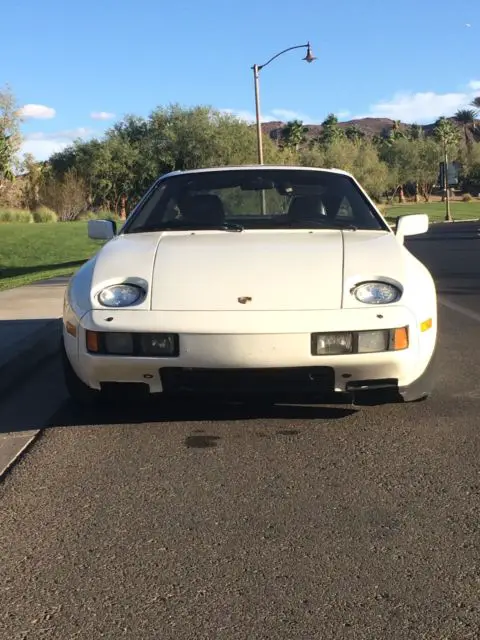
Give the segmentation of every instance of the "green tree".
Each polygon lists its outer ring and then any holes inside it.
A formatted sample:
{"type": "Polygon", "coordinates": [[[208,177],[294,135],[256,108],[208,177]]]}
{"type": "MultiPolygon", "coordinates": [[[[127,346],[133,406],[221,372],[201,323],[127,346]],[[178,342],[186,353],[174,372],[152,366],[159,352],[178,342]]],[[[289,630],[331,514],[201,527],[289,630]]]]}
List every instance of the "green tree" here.
{"type": "Polygon", "coordinates": [[[353,141],[359,141],[365,139],[365,134],[359,126],[355,124],[347,126],[345,130],[345,135],[348,140],[353,141]]]}
{"type": "MultiPolygon", "coordinates": [[[[323,154],[316,160],[322,162],[321,166],[336,168],[347,171],[356,177],[371,196],[378,199],[383,195],[390,185],[389,169],[385,162],[381,161],[374,145],[368,140],[357,142],[345,138],[335,140],[329,145],[323,148],[323,154]]],[[[306,156],[311,160],[312,156],[306,156]]]]}
{"type": "MultiPolygon", "coordinates": [[[[255,128],[233,116],[219,112],[208,107],[181,108],[178,104],[156,109],[145,119],[129,115],[109,129],[102,140],[76,141],[68,148],[50,158],[53,174],[60,179],[67,171],[75,169],[87,188],[89,206],[107,208],[115,212],[122,211],[123,201],[130,210],[158,176],[170,171],[212,166],[225,166],[239,164],[249,164],[256,161],[256,132],[255,128]]],[[[266,135],[263,140],[265,163],[283,164],[292,161],[293,150],[279,150],[266,135]]]]}
{"type": "Polygon", "coordinates": [[[400,120],[395,120],[393,123],[390,133],[390,138],[393,140],[405,139],[407,137],[405,133],[404,129],[400,120]]]}
{"type": "MultiPolygon", "coordinates": [[[[460,133],[458,127],[451,120],[444,117],[441,117],[436,121],[434,129],[434,137],[440,142],[442,149],[444,162],[449,162],[453,161],[457,158],[459,151],[460,133]]],[[[442,202],[446,198],[447,194],[445,191],[442,198],[442,202]]],[[[451,220],[451,217],[446,218],[451,220]]]]}
{"type": "Polygon", "coordinates": [[[87,190],[85,182],[75,169],[70,169],[60,178],[50,175],[41,188],[41,196],[42,202],[57,213],[59,219],[63,221],[71,221],[77,219],[79,215],[85,211],[87,207],[87,190]]]}
{"type": "Polygon", "coordinates": [[[282,136],[283,142],[286,147],[291,148],[298,152],[300,144],[304,142],[306,138],[306,134],[308,131],[308,127],[304,126],[303,122],[299,120],[294,120],[288,122],[282,131],[282,136]]]}
{"type": "Polygon", "coordinates": [[[472,100],[471,105],[476,111],[480,110],[480,96],[477,96],[472,100]]]}
{"type": "Polygon", "coordinates": [[[418,148],[417,155],[416,174],[416,178],[420,193],[426,202],[428,202],[433,188],[438,178],[438,169],[442,156],[442,149],[436,140],[431,137],[421,140],[416,143],[418,148]]]}
{"type": "Polygon", "coordinates": [[[321,124],[322,128],[320,134],[317,139],[316,142],[324,146],[328,146],[335,142],[345,138],[345,131],[339,127],[338,122],[338,118],[332,113],[327,116],[327,117],[321,124]]]}
{"type": "Polygon", "coordinates": [[[446,149],[450,153],[456,154],[458,151],[458,147],[460,136],[458,128],[451,120],[441,116],[435,123],[434,128],[434,136],[446,149]]]}
{"type": "Polygon", "coordinates": [[[20,148],[21,143],[20,128],[21,119],[19,113],[15,97],[9,86],[0,89],[0,190],[5,186],[5,182],[10,181],[14,179],[14,171],[16,167],[16,155],[20,148]]]}
{"type": "Polygon", "coordinates": [[[420,125],[415,123],[411,125],[410,126],[407,133],[407,137],[413,140],[419,140],[424,139],[425,135],[424,128],[420,125]]]}
{"type": "Polygon", "coordinates": [[[24,158],[23,165],[24,172],[22,190],[23,200],[25,204],[31,211],[35,211],[41,204],[41,189],[45,182],[48,171],[46,163],[36,161],[32,154],[26,154],[24,158]]]}
{"type": "MultiPolygon", "coordinates": [[[[416,182],[415,175],[416,164],[417,160],[416,156],[417,146],[415,142],[403,137],[396,138],[392,138],[389,143],[385,144],[381,151],[381,157],[387,164],[390,168],[392,178],[395,184],[394,194],[398,192],[398,198],[400,203],[405,202],[404,188],[407,182],[416,182]]],[[[418,187],[415,191],[418,192],[418,187]]]]}

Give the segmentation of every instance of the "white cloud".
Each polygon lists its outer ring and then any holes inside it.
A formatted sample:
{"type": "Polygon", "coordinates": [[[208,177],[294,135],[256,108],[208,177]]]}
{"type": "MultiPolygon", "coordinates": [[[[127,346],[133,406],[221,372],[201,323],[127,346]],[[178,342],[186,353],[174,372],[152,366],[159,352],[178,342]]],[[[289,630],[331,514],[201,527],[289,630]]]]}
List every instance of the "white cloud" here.
{"type": "Polygon", "coordinates": [[[368,112],[354,117],[359,118],[371,117],[376,118],[388,118],[394,120],[400,120],[407,123],[415,122],[420,124],[433,122],[439,117],[453,115],[458,109],[467,108],[480,88],[480,80],[471,80],[463,92],[440,93],[430,92],[400,92],[394,95],[391,99],[378,102],[372,105],[368,112]]]}
{"type": "Polygon", "coordinates": [[[32,104],[27,104],[20,108],[18,112],[19,116],[23,118],[36,119],[50,119],[55,117],[56,113],[55,109],[44,105],[32,104]]]}
{"type": "Polygon", "coordinates": [[[310,121],[309,116],[299,112],[291,110],[283,109],[273,109],[271,113],[276,117],[273,119],[279,119],[283,121],[287,121],[298,120],[305,122],[310,121]]]}
{"type": "Polygon", "coordinates": [[[110,112],[100,111],[102,112],[92,112],[90,115],[91,118],[95,120],[103,120],[101,121],[109,120],[115,117],[115,114],[110,112]]]}
{"type": "Polygon", "coordinates": [[[351,114],[352,113],[348,110],[342,110],[335,114],[338,119],[341,120],[348,118],[351,114]]]}
{"type": "Polygon", "coordinates": [[[50,132],[35,132],[26,134],[25,139],[28,140],[56,140],[69,142],[77,138],[83,138],[93,133],[93,130],[83,127],[77,127],[79,128],[50,132]]]}
{"type": "MultiPolygon", "coordinates": [[[[220,109],[220,112],[228,115],[232,115],[246,122],[251,123],[255,121],[255,114],[247,110],[225,109],[220,109]]],[[[265,122],[265,118],[263,115],[261,120],[265,122]]]]}
{"type": "MultiPolygon", "coordinates": [[[[286,109],[280,109],[273,109],[269,112],[261,113],[261,122],[281,121],[285,122],[293,120],[299,120],[306,123],[311,121],[308,115],[298,112],[286,109]]],[[[256,121],[255,113],[247,110],[225,109],[219,109],[223,113],[233,115],[249,123],[252,123],[256,121]]]]}
{"type": "Polygon", "coordinates": [[[23,155],[30,152],[38,161],[47,160],[52,154],[62,150],[78,138],[87,139],[93,134],[93,130],[83,127],[79,128],[54,132],[35,132],[27,134],[23,141],[19,155],[23,155]]]}
{"type": "Polygon", "coordinates": [[[18,155],[22,156],[27,153],[32,154],[37,161],[43,161],[48,159],[53,154],[64,149],[69,144],[66,142],[62,142],[51,140],[25,140],[22,144],[20,154],[18,155]]]}

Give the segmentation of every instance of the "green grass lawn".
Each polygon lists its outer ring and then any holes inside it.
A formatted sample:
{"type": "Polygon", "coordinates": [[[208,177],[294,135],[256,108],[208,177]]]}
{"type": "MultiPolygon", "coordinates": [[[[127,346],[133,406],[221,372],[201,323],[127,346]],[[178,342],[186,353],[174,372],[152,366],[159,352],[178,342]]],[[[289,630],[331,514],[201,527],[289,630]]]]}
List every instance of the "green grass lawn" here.
{"type": "Polygon", "coordinates": [[[0,290],[15,287],[35,281],[61,275],[69,275],[73,273],[89,258],[101,248],[102,243],[88,239],[86,222],[70,222],[45,224],[11,223],[0,224],[0,290]]]}
{"type": "MultiPolygon", "coordinates": [[[[437,222],[445,220],[445,203],[439,202],[424,203],[420,202],[418,203],[412,203],[382,207],[385,216],[390,222],[399,216],[411,213],[425,213],[429,216],[430,222],[437,222]]],[[[480,200],[476,200],[467,203],[460,201],[454,201],[450,203],[450,209],[452,217],[454,221],[477,219],[480,219],[480,200]]]]}

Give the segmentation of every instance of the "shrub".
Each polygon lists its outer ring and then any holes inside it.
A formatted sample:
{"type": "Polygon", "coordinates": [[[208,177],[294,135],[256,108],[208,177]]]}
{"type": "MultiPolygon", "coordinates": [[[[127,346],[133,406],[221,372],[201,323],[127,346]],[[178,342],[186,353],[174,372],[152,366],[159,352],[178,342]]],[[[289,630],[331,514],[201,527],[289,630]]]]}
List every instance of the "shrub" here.
{"type": "Polygon", "coordinates": [[[468,193],[463,195],[462,200],[464,202],[471,202],[473,199],[472,195],[468,193]]]}
{"type": "Polygon", "coordinates": [[[0,223],[33,223],[33,217],[29,210],[15,209],[6,209],[4,210],[0,210],[0,223]]]}
{"type": "Polygon", "coordinates": [[[87,190],[85,182],[82,177],[78,175],[76,170],[72,169],[66,172],[61,179],[51,176],[42,186],[40,195],[43,202],[52,208],[57,214],[59,220],[64,221],[69,221],[77,219],[80,214],[86,209],[87,201],[87,190]]]}
{"type": "Polygon", "coordinates": [[[92,220],[97,218],[95,212],[89,211],[85,211],[80,214],[77,218],[78,221],[85,221],[92,220]]]}
{"type": "Polygon", "coordinates": [[[120,223],[121,218],[113,212],[108,210],[103,210],[99,211],[89,211],[83,212],[78,216],[77,220],[88,220],[105,219],[114,220],[120,223]]]}
{"type": "Polygon", "coordinates": [[[52,210],[46,207],[40,207],[34,211],[32,215],[33,215],[33,219],[35,223],[48,223],[57,222],[57,217],[56,213],[52,210]]]}
{"type": "Polygon", "coordinates": [[[116,220],[120,219],[118,215],[117,217],[113,211],[105,210],[100,210],[95,213],[96,218],[99,219],[112,219],[110,220],[116,219],[116,220]]]}

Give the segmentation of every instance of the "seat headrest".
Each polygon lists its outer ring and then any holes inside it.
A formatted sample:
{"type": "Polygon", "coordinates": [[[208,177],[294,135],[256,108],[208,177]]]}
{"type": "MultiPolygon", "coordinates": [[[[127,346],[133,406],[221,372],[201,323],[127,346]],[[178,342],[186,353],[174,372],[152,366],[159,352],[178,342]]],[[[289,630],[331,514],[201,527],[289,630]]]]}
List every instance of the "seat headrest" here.
{"type": "Polygon", "coordinates": [[[325,214],[322,210],[322,202],[319,196],[295,196],[292,200],[289,206],[288,215],[291,218],[296,220],[315,219],[325,214]]]}
{"type": "Polygon", "coordinates": [[[187,218],[196,222],[210,224],[220,224],[224,222],[225,216],[224,208],[221,200],[217,195],[211,194],[198,194],[200,195],[190,196],[181,203],[180,208],[182,213],[182,217],[187,218]]]}

